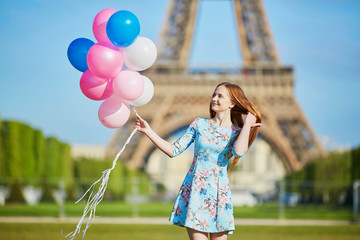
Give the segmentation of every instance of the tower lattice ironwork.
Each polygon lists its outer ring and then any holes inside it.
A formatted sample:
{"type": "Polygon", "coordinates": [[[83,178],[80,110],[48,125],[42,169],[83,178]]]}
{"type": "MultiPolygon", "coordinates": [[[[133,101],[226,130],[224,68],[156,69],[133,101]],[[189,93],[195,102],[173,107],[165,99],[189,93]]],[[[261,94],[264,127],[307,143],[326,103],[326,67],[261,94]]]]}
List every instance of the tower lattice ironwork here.
{"type": "MultiPolygon", "coordinates": [[[[154,66],[143,74],[147,76],[153,81],[155,88],[155,93],[151,102],[144,106],[137,109],[140,115],[147,120],[155,131],[162,137],[167,138],[171,133],[188,124],[195,118],[200,116],[208,117],[209,101],[216,84],[224,81],[235,83],[241,86],[250,100],[257,106],[262,114],[263,122],[259,136],[269,144],[284,164],[285,169],[289,172],[299,169],[307,162],[313,158],[324,153],[313,132],[297,103],[293,94],[294,81],[293,68],[281,65],[273,41],[265,15],[261,0],[232,0],[243,64],[236,69],[191,69],[188,64],[199,5],[199,0],[171,0],[167,18],[161,33],[161,37],[158,43],[158,58],[154,66]]],[[[148,139],[137,133],[121,157],[129,167],[140,168],[144,166],[154,146],[148,139]]],[[[108,152],[112,157],[122,144],[135,125],[131,118],[127,124],[118,130],[109,144],[108,152]]]]}

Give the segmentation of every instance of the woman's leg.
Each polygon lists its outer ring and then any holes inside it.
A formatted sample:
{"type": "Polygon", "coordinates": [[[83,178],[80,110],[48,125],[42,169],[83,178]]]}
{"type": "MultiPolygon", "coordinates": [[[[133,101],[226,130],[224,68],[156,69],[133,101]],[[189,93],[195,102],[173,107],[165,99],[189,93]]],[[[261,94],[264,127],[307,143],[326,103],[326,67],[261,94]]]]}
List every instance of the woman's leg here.
{"type": "Polygon", "coordinates": [[[190,240],[208,240],[208,235],[207,233],[198,231],[194,229],[188,228],[186,228],[189,236],[190,240]]]}
{"type": "Polygon", "coordinates": [[[221,232],[217,233],[210,233],[210,240],[227,240],[228,234],[227,232],[221,232]]]}

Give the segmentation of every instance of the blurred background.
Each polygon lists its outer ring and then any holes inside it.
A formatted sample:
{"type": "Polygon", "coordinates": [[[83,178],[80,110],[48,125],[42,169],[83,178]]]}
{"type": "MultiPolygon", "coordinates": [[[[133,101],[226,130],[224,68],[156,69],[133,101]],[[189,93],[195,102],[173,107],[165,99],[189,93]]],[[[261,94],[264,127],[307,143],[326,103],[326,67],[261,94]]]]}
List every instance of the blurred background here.
{"type": "MultiPolygon", "coordinates": [[[[244,86],[245,91],[264,111],[264,130],[231,176],[236,218],[281,218],[328,219],[356,221],[359,203],[357,198],[360,175],[359,121],[360,117],[359,97],[360,81],[359,55],[360,51],[360,2],[356,0],[342,1],[284,1],[255,1],[263,11],[246,10],[248,1],[236,1],[242,8],[242,25],[238,23],[233,1],[221,0],[180,1],[176,12],[171,0],[136,0],[72,1],[17,0],[0,2],[1,20],[0,24],[1,36],[0,139],[0,216],[27,215],[52,216],[80,216],[84,204],[74,208],[73,204],[100,175],[103,170],[110,168],[115,154],[126,140],[128,131],[133,128],[133,117],[123,129],[107,129],[98,120],[97,112],[101,102],[93,101],[83,95],[79,86],[81,73],[72,67],[67,58],[67,48],[74,39],[84,37],[96,41],[92,33],[92,22],[98,11],[107,8],[132,11],[138,18],[141,25],[140,35],[148,37],[157,44],[159,55],[154,67],[145,72],[154,83],[155,91],[153,102],[137,109],[140,114],[161,127],[162,122],[156,119],[156,108],[167,91],[179,97],[179,91],[194,87],[190,94],[194,95],[198,89],[205,89],[199,102],[188,102],[205,109],[213,90],[219,81],[229,80],[244,86]],[[191,42],[184,63],[180,57],[169,63],[164,48],[183,49],[177,45],[166,44],[163,40],[168,37],[166,28],[182,33],[187,25],[191,27],[190,35],[182,36],[191,42]],[[256,41],[250,40],[252,28],[263,31],[252,35],[264,41],[272,53],[264,59],[256,55],[256,41]],[[196,17],[192,11],[189,18],[181,19],[181,14],[191,2],[197,2],[196,17]],[[241,43],[241,26],[245,27],[246,48],[241,43]],[[297,111],[289,118],[282,117],[288,109],[297,111]],[[282,108],[282,101],[289,101],[288,108],[282,108]],[[244,57],[244,51],[249,51],[253,58],[244,57]],[[193,84],[196,76],[203,82],[193,84]],[[174,71],[174,63],[180,63],[174,71]]],[[[138,216],[167,217],[170,213],[173,201],[192,160],[191,149],[172,161],[144,143],[139,139],[135,139],[135,144],[129,146],[130,152],[121,157],[111,175],[105,198],[98,211],[101,216],[138,216]],[[142,148],[147,149],[134,165],[135,152],[142,148]]],[[[188,117],[179,122],[168,122],[162,135],[170,141],[175,141],[190,122],[188,117]]],[[[191,118],[196,118],[200,112],[191,108],[191,118]]]]}

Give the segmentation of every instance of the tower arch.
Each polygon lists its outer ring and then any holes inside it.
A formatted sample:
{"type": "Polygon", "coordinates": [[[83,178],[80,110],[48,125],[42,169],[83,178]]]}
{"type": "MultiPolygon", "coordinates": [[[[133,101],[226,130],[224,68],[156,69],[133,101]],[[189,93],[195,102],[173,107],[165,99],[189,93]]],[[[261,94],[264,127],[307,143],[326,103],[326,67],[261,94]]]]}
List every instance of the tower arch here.
{"type": "MultiPolygon", "coordinates": [[[[142,73],[153,81],[155,88],[155,94],[150,103],[137,109],[140,115],[148,121],[152,127],[161,137],[165,137],[174,130],[189,123],[197,117],[209,117],[208,109],[210,98],[216,86],[222,82],[232,82],[242,87],[246,95],[259,109],[262,114],[263,120],[259,135],[273,150],[281,161],[286,172],[296,171],[309,161],[314,158],[325,153],[297,103],[294,94],[294,80],[293,67],[285,66],[280,63],[266,18],[261,0],[232,0],[236,24],[236,30],[239,36],[243,65],[235,68],[210,68],[192,69],[188,64],[191,48],[192,39],[195,30],[196,16],[200,0],[171,0],[168,14],[158,44],[158,58],[154,66],[142,73]]],[[[130,167],[137,168],[144,168],[145,160],[153,146],[150,140],[140,134],[136,134],[121,157],[124,162],[130,167]]],[[[108,147],[108,154],[113,156],[134,127],[134,116],[126,125],[119,129],[112,139],[108,147]]]]}

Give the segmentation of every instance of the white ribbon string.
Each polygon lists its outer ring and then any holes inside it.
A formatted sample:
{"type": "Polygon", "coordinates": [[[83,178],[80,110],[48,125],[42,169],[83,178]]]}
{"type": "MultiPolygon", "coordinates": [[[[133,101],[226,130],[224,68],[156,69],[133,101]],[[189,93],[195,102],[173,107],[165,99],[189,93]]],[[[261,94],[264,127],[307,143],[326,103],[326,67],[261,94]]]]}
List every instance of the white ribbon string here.
{"type": "Polygon", "coordinates": [[[131,110],[136,114],[136,116],[140,117],[135,108],[135,106],[130,105],[131,110]]]}
{"type": "MultiPolygon", "coordinates": [[[[103,171],[101,177],[97,181],[93,183],[90,187],[76,203],[76,204],[86,196],[89,191],[90,194],[83,212],[83,215],[79,221],[74,231],[65,236],[65,238],[72,240],[74,239],[76,235],[80,233],[83,222],[88,213],[90,213],[87,222],[86,226],[84,230],[82,230],[83,234],[82,239],[84,238],[86,231],[90,226],[95,217],[96,207],[101,201],[103,199],[108,183],[109,176],[111,172],[115,167],[117,161],[122,152],[124,151],[126,146],[134,135],[137,130],[136,127],[126,141],[122,148],[118,153],[113,161],[112,168],[103,171]],[[95,185],[100,182],[102,183],[99,187],[98,192],[94,195],[94,191],[95,185]]],[[[137,116],[139,116],[136,111],[134,106],[130,106],[137,116]]]]}

